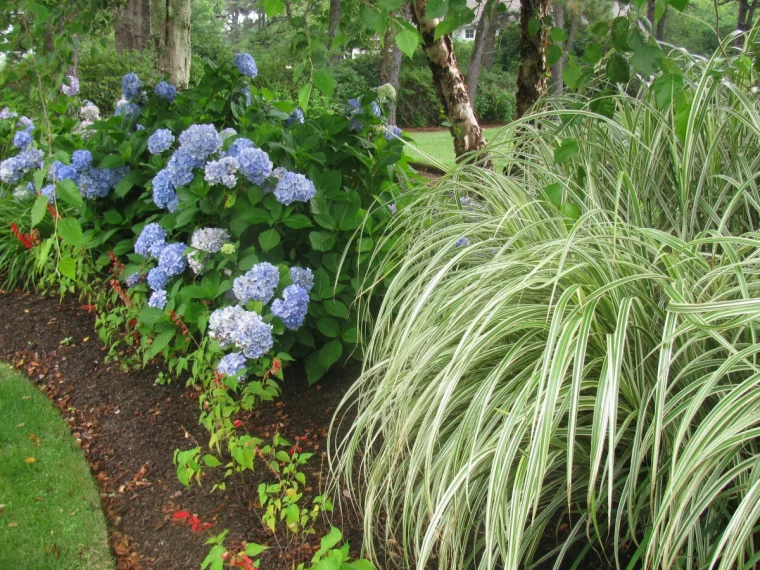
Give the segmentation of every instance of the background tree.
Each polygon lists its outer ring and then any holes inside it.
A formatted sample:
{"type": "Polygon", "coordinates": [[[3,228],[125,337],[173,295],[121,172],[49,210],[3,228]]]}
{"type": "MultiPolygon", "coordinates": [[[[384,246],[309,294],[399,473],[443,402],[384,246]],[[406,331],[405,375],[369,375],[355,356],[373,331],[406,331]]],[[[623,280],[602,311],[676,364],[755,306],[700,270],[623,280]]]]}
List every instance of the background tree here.
{"type": "Polygon", "coordinates": [[[114,22],[116,49],[120,53],[126,50],[145,50],[150,46],[151,30],[151,0],[127,0],[124,4],[117,7],[114,22]]]}
{"type": "Polygon", "coordinates": [[[165,44],[160,56],[160,68],[168,74],[171,82],[180,90],[187,88],[189,82],[191,57],[191,5],[190,0],[165,0],[165,16],[163,24],[165,44]]]}
{"type": "Polygon", "coordinates": [[[518,88],[516,98],[516,118],[520,117],[532,107],[538,99],[547,94],[547,78],[546,49],[548,38],[548,30],[545,22],[550,12],[550,0],[521,0],[520,21],[520,67],[518,73],[517,84],[518,88]]]}

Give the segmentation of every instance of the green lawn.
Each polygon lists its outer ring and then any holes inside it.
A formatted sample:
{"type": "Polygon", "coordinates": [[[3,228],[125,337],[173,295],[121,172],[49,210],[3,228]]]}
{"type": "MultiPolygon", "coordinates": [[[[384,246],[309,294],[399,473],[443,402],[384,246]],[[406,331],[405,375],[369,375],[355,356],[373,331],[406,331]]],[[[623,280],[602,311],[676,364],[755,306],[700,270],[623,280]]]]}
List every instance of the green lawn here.
{"type": "Polygon", "coordinates": [[[109,570],[114,568],[109,546],[104,516],[100,508],[99,494],[83,455],[76,445],[66,424],[44,395],[22,375],[0,363],[0,569],[66,569],[109,570]]]}
{"type": "MultiPolygon", "coordinates": [[[[436,161],[445,168],[453,167],[455,158],[451,136],[448,130],[442,130],[440,131],[404,133],[413,140],[413,144],[406,147],[407,155],[413,160],[422,163],[436,165],[436,161]]],[[[490,138],[501,129],[497,127],[485,129],[486,138],[490,138]]]]}

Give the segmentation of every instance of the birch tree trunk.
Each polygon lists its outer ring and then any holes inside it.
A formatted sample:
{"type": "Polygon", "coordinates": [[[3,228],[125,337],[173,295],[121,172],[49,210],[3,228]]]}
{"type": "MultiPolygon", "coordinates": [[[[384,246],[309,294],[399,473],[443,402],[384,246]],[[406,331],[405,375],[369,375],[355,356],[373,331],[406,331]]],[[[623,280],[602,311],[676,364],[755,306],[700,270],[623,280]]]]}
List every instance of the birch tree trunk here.
{"type": "Polygon", "coordinates": [[[151,11],[150,0],[127,0],[126,4],[117,10],[114,25],[117,52],[121,53],[126,50],[144,50],[149,47],[151,30],[151,11]]]}
{"type": "Polygon", "coordinates": [[[332,48],[332,43],[337,33],[337,28],[341,18],[341,0],[330,0],[330,7],[328,29],[328,34],[330,39],[328,47],[332,48]]]}
{"type": "Polygon", "coordinates": [[[165,51],[163,59],[163,69],[169,73],[172,82],[178,90],[186,89],[188,85],[190,72],[191,52],[190,18],[191,12],[190,0],[166,0],[165,37],[165,51]]]}
{"type": "Polygon", "coordinates": [[[520,50],[521,62],[518,74],[517,83],[518,89],[516,97],[516,117],[520,118],[533,106],[538,99],[547,93],[547,84],[546,48],[548,36],[546,26],[541,24],[549,13],[550,0],[522,0],[520,18],[520,50]],[[530,34],[531,20],[540,22],[538,31],[534,34],[530,34]]]}
{"type": "MultiPolygon", "coordinates": [[[[564,86],[562,77],[564,64],[564,60],[563,59],[569,48],[566,46],[562,56],[551,68],[551,93],[554,95],[562,95],[564,86]]],[[[564,29],[565,21],[565,12],[563,4],[559,2],[554,2],[552,9],[554,26],[561,29],[564,29]]]]}
{"type": "Polygon", "coordinates": [[[436,91],[451,125],[450,130],[453,140],[455,153],[458,157],[469,151],[483,149],[486,145],[486,140],[476,118],[467,93],[464,78],[457,64],[452,41],[448,34],[436,40],[434,34],[436,25],[442,20],[436,19],[428,20],[425,15],[427,0],[411,0],[412,10],[412,18],[422,36],[423,48],[431,70],[436,91]]]}

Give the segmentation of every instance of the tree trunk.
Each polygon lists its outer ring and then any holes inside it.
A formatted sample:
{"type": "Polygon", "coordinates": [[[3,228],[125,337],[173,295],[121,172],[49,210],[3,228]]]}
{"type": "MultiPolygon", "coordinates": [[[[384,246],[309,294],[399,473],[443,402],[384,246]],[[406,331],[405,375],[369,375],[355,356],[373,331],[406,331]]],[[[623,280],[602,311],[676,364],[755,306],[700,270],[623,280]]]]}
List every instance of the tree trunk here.
{"type": "Polygon", "coordinates": [[[487,3],[483,6],[480,19],[479,19],[467,77],[467,92],[473,108],[476,108],[477,89],[481,65],[486,45],[488,35],[497,15],[498,1],[494,1],[491,11],[487,10],[487,3]]]}
{"type": "Polygon", "coordinates": [[[465,82],[456,60],[452,41],[449,35],[445,35],[436,40],[434,35],[436,25],[441,21],[437,19],[428,20],[425,16],[427,0],[412,0],[412,12],[413,20],[422,36],[423,48],[431,70],[436,91],[451,125],[450,131],[453,138],[455,154],[459,157],[469,151],[483,149],[486,144],[486,140],[478,123],[466,92],[465,82]]]}
{"type": "Polygon", "coordinates": [[[531,36],[529,29],[531,20],[543,22],[549,12],[550,0],[521,0],[520,29],[520,49],[521,63],[519,68],[517,81],[518,89],[516,97],[516,117],[520,118],[533,106],[538,99],[546,94],[547,90],[546,46],[548,37],[547,28],[541,24],[537,32],[531,36]]]}
{"type": "Polygon", "coordinates": [[[749,11],[748,0],[738,0],[737,25],[737,30],[742,31],[747,31],[748,27],[747,19],[748,11],[749,11]]]}
{"type": "Polygon", "coordinates": [[[146,50],[150,44],[150,29],[151,11],[150,0],[127,0],[126,4],[117,10],[114,25],[117,52],[121,53],[126,50],[146,50]]]}
{"type": "MultiPolygon", "coordinates": [[[[563,80],[562,78],[564,63],[563,59],[568,49],[566,45],[562,56],[551,68],[551,93],[554,95],[563,95],[563,80]]],[[[559,2],[555,2],[553,6],[553,22],[555,27],[562,29],[564,29],[565,23],[565,15],[564,6],[559,2]]]]}
{"type": "Polygon", "coordinates": [[[330,0],[329,25],[328,23],[329,47],[332,48],[332,43],[337,33],[337,29],[341,18],[341,0],[330,0]]]}
{"type": "Polygon", "coordinates": [[[664,39],[665,24],[668,11],[666,6],[666,9],[659,21],[656,28],[655,33],[655,39],[658,41],[663,41],[664,39]]]}
{"type": "Polygon", "coordinates": [[[654,31],[655,25],[654,20],[655,22],[656,6],[656,0],[648,0],[647,11],[647,17],[652,27],[652,31],[654,31]]]}
{"type": "Polygon", "coordinates": [[[178,90],[186,89],[189,81],[191,56],[190,16],[191,12],[190,0],[166,0],[165,36],[166,40],[166,45],[163,69],[169,73],[172,82],[178,90]]]}
{"type": "Polygon", "coordinates": [[[383,43],[380,54],[379,77],[379,81],[378,86],[389,82],[390,71],[392,62],[393,49],[395,45],[393,28],[389,26],[386,31],[383,38],[383,43]]]}
{"type": "Polygon", "coordinates": [[[400,82],[400,71],[403,55],[400,49],[394,43],[391,60],[391,64],[389,74],[388,81],[394,88],[397,94],[396,101],[391,101],[389,105],[389,113],[390,113],[388,121],[390,125],[396,125],[397,115],[397,107],[396,102],[399,96],[400,82]]]}

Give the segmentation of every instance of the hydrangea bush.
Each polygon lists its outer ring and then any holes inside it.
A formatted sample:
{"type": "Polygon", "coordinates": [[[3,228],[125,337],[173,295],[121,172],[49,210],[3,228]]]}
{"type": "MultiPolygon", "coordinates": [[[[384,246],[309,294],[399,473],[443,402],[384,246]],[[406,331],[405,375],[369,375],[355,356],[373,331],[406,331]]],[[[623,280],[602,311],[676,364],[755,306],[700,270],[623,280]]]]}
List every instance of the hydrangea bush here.
{"type": "MultiPolygon", "coordinates": [[[[303,359],[310,382],[318,380],[332,365],[351,354],[360,355],[356,348],[358,317],[352,304],[376,236],[393,213],[381,205],[396,199],[400,186],[409,183],[409,172],[402,157],[403,142],[387,135],[377,93],[367,93],[349,103],[345,114],[310,118],[308,112],[256,86],[257,64],[249,54],[238,54],[231,68],[208,68],[198,87],[179,93],[166,81],[152,87],[130,72],[122,80],[122,98],[113,117],[103,117],[91,103],[71,99],[79,108],[66,136],[57,137],[48,159],[28,135],[18,134],[18,152],[0,165],[0,179],[15,188],[33,178],[35,194],[44,193],[54,209],[80,228],[80,248],[101,270],[116,267],[126,299],[124,321],[132,321],[146,360],[163,353],[176,373],[213,371],[235,380],[265,375],[276,360],[303,359]]],[[[28,127],[20,123],[17,133],[27,133],[28,127]]]]}

